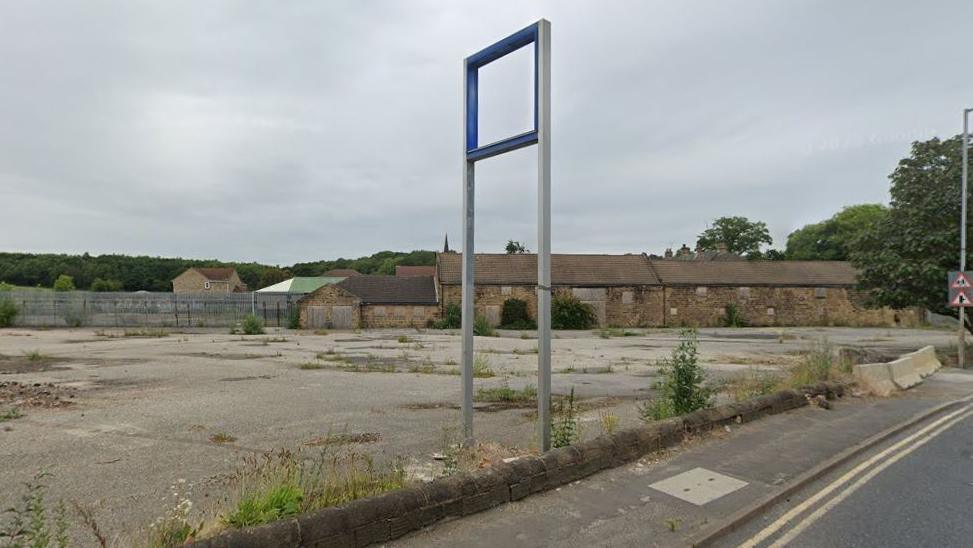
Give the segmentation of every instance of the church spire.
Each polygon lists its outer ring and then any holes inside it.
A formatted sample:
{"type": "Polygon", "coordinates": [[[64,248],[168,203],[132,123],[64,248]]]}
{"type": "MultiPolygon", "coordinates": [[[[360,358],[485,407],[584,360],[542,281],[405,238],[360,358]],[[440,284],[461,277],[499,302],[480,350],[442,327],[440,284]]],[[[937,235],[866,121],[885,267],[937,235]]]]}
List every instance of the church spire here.
{"type": "Polygon", "coordinates": [[[444,244],[443,253],[450,253],[451,251],[449,247],[448,238],[448,233],[446,233],[445,238],[444,244]]]}

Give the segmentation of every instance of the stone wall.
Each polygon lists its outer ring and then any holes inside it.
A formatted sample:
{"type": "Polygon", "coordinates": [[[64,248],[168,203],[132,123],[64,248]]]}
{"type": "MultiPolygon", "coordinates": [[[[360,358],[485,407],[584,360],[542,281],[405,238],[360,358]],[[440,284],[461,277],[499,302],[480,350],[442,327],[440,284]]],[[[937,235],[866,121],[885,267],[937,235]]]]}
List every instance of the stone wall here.
{"type": "Polygon", "coordinates": [[[361,326],[361,315],[360,298],[334,285],[325,285],[303,298],[299,301],[300,323],[301,328],[317,328],[334,327],[333,323],[335,319],[333,306],[344,306],[352,308],[351,325],[338,327],[351,328],[357,328],[361,326]]]}
{"type": "Polygon", "coordinates": [[[365,328],[390,328],[407,327],[426,328],[432,322],[439,319],[440,309],[439,305],[361,305],[361,326],[365,328]]]}
{"type": "MultiPolygon", "coordinates": [[[[623,287],[576,288],[563,286],[554,288],[555,294],[570,294],[591,305],[595,310],[601,327],[650,327],[663,325],[662,303],[663,292],[661,287],[645,286],[623,287]]],[[[527,301],[530,318],[536,319],[536,288],[532,285],[514,285],[510,286],[490,285],[476,286],[475,306],[476,314],[485,316],[493,326],[499,325],[503,302],[508,299],[515,298],[527,301]]],[[[450,303],[461,304],[461,285],[443,285],[440,292],[442,311],[450,303]]]]}
{"type": "Polygon", "coordinates": [[[742,287],[702,286],[698,287],[665,287],[665,313],[667,326],[722,326],[727,304],[734,303],[747,324],[753,326],[891,326],[915,327],[921,323],[922,316],[918,310],[868,309],[863,306],[863,293],[849,288],[821,287],[742,287]]]}

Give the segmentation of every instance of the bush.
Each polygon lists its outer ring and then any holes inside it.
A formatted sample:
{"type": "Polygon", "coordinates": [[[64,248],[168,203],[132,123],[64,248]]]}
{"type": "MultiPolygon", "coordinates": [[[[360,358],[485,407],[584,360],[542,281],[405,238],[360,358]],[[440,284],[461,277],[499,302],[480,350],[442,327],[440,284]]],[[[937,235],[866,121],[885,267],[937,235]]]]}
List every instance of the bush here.
{"type": "Polygon", "coordinates": [[[95,278],[91,283],[90,288],[91,291],[100,292],[115,292],[122,291],[123,287],[122,281],[110,279],[95,278]]]}
{"type": "Polygon", "coordinates": [[[56,291],[63,292],[71,291],[75,290],[75,285],[72,277],[65,274],[61,274],[55,281],[52,288],[56,291]]]}
{"type": "Polygon", "coordinates": [[[698,362],[697,341],[695,329],[685,329],[680,334],[680,343],[673,351],[670,358],[663,361],[660,372],[661,378],[654,386],[658,393],[657,397],[638,409],[644,420],[660,420],[670,417],[683,415],[699,409],[709,407],[711,399],[711,391],[703,386],[705,378],[703,369],[698,362]]]}
{"type": "Polygon", "coordinates": [[[0,281],[0,292],[11,291],[14,289],[14,286],[6,282],[0,281]]]}
{"type": "Polygon", "coordinates": [[[242,322],[241,326],[244,333],[248,335],[253,335],[264,334],[264,327],[262,321],[253,314],[248,314],[242,322]]]}
{"type": "Polygon", "coordinates": [[[15,318],[18,315],[19,311],[13,301],[8,298],[2,298],[0,301],[0,328],[12,326],[15,318]]]}
{"type": "Polygon", "coordinates": [[[433,327],[437,329],[458,329],[461,327],[462,309],[457,303],[449,303],[446,307],[444,317],[434,323],[433,327]]]}
{"type": "Polygon", "coordinates": [[[748,325],[735,303],[728,303],[725,308],[725,314],[722,320],[724,326],[734,328],[741,327],[745,327],[748,325]]]}
{"type": "Polygon", "coordinates": [[[501,313],[501,327],[507,329],[536,329],[536,323],[530,318],[528,310],[528,303],[521,299],[512,298],[504,301],[501,313]]]}
{"type": "Polygon", "coordinates": [[[288,329],[300,329],[300,313],[298,307],[292,306],[288,313],[288,329]]]}
{"type": "Polygon", "coordinates": [[[581,432],[576,409],[574,397],[574,387],[572,387],[569,396],[566,400],[559,401],[554,407],[552,415],[551,441],[554,448],[566,447],[579,441],[581,432]]]}
{"type": "Polygon", "coordinates": [[[551,320],[553,329],[567,329],[584,330],[589,329],[596,324],[596,319],[594,311],[592,307],[571,295],[560,295],[553,297],[551,305],[551,320]]]}

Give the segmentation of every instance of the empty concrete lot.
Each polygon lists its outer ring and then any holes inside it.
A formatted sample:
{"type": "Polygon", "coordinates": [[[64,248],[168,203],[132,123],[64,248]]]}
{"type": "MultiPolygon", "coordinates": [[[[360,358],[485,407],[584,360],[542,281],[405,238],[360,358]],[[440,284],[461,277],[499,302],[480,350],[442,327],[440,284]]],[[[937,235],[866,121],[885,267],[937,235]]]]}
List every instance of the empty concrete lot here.
{"type": "MultiPolygon", "coordinates": [[[[243,456],[281,448],[313,450],[331,433],[350,433],[360,449],[381,458],[404,457],[415,474],[435,474],[438,465],[433,458],[459,422],[459,336],[454,332],[399,330],[319,333],[282,331],[253,336],[230,335],[226,330],[188,333],[114,329],[29,330],[0,330],[0,414],[15,405],[24,416],[0,423],[0,507],[15,503],[23,483],[41,471],[49,472],[51,496],[94,506],[101,525],[113,534],[142,528],[161,514],[161,503],[173,482],[183,478],[199,486],[194,494],[202,504],[219,493],[221,477],[235,468],[243,456]]],[[[601,418],[610,408],[622,427],[637,423],[636,400],[650,396],[658,359],[668,355],[679,339],[677,330],[634,330],[606,332],[559,332],[553,343],[554,393],[565,394],[573,387],[585,406],[581,418],[585,436],[601,434],[601,418]]],[[[807,348],[821,341],[870,349],[875,355],[892,355],[932,344],[946,348],[955,339],[952,331],[836,328],[796,328],[792,329],[701,329],[700,355],[714,381],[759,369],[775,371],[792,365],[807,348]]],[[[536,344],[531,333],[503,332],[500,337],[476,338],[482,371],[494,376],[476,379],[477,388],[535,384],[536,344]]],[[[535,423],[533,404],[515,408],[481,401],[476,416],[477,438],[531,450],[535,423]]]]}

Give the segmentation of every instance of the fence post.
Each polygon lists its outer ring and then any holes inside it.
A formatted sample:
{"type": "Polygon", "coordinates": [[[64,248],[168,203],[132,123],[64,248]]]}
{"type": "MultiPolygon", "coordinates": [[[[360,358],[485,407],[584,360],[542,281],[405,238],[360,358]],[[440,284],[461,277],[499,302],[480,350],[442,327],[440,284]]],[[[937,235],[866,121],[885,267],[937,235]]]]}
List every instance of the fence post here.
{"type": "Polygon", "coordinates": [[[276,309],[276,318],[277,328],[281,327],[280,322],[280,302],[276,301],[275,305],[276,309]]]}

